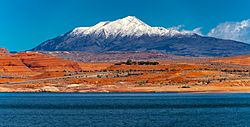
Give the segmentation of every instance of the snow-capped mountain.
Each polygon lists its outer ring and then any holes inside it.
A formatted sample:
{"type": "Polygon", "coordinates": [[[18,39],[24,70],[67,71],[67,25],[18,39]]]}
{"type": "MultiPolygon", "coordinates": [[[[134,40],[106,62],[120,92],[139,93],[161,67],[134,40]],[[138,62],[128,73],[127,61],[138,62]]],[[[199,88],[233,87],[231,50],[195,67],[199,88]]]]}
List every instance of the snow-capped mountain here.
{"type": "Polygon", "coordinates": [[[129,16],[124,18],[113,21],[109,21],[101,22],[93,26],[89,27],[78,27],[70,31],[65,34],[49,40],[44,42],[31,50],[38,51],[72,51],[95,52],[122,51],[149,51],[154,50],[172,54],[190,56],[223,56],[238,55],[248,53],[250,53],[250,45],[243,43],[235,41],[218,39],[209,37],[204,37],[196,34],[192,31],[182,31],[174,28],[152,27],[148,25],[139,19],[133,16],[129,16]]]}
{"type": "Polygon", "coordinates": [[[110,36],[115,37],[119,36],[123,37],[130,36],[139,37],[144,35],[153,36],[166,36],[185,35],[190,35],[194,33],[182,32],[181,32],[175,29],[168,29],[161,27],[152,27],[146,24],[137,18],[133,16],[129,16],[112,22],[108,21],[99,23],[94,26],[90,27],[79,27],[74,29],[70,34],[74,36],[84,36],[92,34],[93,35],[97,35],[104,34],[106,38],[109,38],[110,36]]]}

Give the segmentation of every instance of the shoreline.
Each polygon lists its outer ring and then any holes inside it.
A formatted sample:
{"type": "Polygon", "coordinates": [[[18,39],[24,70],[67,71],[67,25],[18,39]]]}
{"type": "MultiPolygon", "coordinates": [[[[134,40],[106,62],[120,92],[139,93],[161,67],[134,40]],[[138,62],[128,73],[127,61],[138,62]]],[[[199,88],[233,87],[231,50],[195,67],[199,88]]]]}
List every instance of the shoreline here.
{"type": "Polygon", "coordinates": [[[190,88],[181,88],[178,86],[166,86],[162,87],[142,87],[120,88],[100,89],[84,89],[76,91],[77,90],[72,90],[48,91],[40,91],[36,89],[28,89],[30,90],[24,89],[20,90],[20,89],[13,90],[9,89],[5,89],[5,90],[0,88],[0,93],[195,93],[200,94],[205,93],[203,94],[210,93],[250,93],[250,86],[232,86],[228,87],[212,86],[193,86],[190,88]]]}
{"type": "Polygon", "coordinates": [[[10,92],[0,91],[0,93],[60,93],[58,94],[63,93],[68,93],[66,94],[76,93],[84,93],[82,94],[87,93],[122,93],[120,94],[125,93],[169,93],[169,94],[173,93],[177,93],[181,94],[183,93],[183,94],[187,93],[196,94],[222,94],[233,93],[231,94],[236,93],[250,93],[250,91],[225,91],[227,92],[223,91],[217,92],[211,91],[213,92],[209,91],[202,91],[188,92],[167,92],[169,91],[161,92],[28,92],[22,91],[10,92]]]}

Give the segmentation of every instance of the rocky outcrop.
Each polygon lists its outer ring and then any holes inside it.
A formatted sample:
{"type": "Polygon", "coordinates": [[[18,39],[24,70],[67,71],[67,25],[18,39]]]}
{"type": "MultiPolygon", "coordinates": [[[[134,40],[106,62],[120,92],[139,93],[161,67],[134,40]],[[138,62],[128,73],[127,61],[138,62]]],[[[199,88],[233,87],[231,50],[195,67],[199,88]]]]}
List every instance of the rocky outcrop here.
{"type": "Polygon", "coordinates": [[[57,71],[80,71],[81,69],[77,62],[75,62],[58,58],[52,56],[39,53],[33,52],[21,52],[23,53],[19,53],[12,55],[11,56],[15,58],[19,58],[23,63],[33,71],[40,72],[57,71]]]}
{"type": "Polygon", "coordinates": [[[3,48],[0,48],[0,72],[10,73],[19,74],[28,73],[32,71],[18,58],[12,57],[11,58],[10,54],[7,49],[3,48]]]}
{"type": "Polygon", "coordinates": [[[6,56],[10,54],[8,50],[4,48],[0,48],[0,56],[6,56]]]}
{"type": "Polygon", "coordinates": [[[82,69],[81,68],[77,62],[69,61],[71,60],[66,60],[48,55],[40,53],[32,52],[25,52],[13,54],[11,54],[5,49],[1,48],[0,51],[0,76],[4,77],[8,76],[9,77],[15,77],[32,76],[37,75],[48,72],[74,72],[79,71],[82,69]]]}
{"type": "Polygon", "coordinates": [[[39,92],[59,92],[60,91],[57,87],[51,86],[45,86],[41,88],[40,88],[39,92]]]}

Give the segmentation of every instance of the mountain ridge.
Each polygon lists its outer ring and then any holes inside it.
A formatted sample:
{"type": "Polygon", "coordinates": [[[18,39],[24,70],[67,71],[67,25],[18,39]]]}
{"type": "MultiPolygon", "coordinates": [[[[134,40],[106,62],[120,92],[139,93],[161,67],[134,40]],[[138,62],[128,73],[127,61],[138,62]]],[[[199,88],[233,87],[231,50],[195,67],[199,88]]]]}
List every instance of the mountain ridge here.
{"type": "Polygon", "coordinates": [[[150,26],[133,16],[129,16],[124,18],[113,21],[107,21],[98,23],[91,27],[78,27],[62,35],[44,42],[31,50],[36,51],[72,51],[95,52],[124,51],[159,51],[165,53],[184,56],[230,56],[246,54],[250,54],[250,45],[248,44],[231,40],[225,40],[216,38],[201,36],[196,34],[192,31],[182,31],[173,28],[153,27],[150,26]]]}
{"type": "Polygon", "coordinates": [[[164,36],[173,36],[178,34],[183,35],[187,34],[191,34],[192,33],[182,32],[172,28],[168,29],[167,29],[163,27],[152,27],[142,21],[134,16],[127,16],[127,17],[113,21],[106,21],[100,22],[95,25],[91,27],[78,27],[73,30],[73,31],[69,33],[74,36],[75,35],[79,35],[96,34],[100,34],[100,32],[105,32],[107,36],[105,37],[111,36],[115,36],[119,35],[123,37],[126,36],[138,36],[147,35],[151,36],[155,35],[164,36]]]}

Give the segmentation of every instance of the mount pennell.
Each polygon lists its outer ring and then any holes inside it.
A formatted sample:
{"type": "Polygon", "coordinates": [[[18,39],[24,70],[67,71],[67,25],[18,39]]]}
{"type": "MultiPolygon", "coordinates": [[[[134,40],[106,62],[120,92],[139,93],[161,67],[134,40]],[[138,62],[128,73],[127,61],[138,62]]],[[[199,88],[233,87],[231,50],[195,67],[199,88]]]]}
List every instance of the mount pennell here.
{"type": "Polygon", "coordinates": [[[157,51],[163,53],[176,55],[183,56],[233,56],[246,54],[250,54],[250,45],[245,43],[231,40],[227,40],[204,36],[199,35],[191,31],[181,31],[173,28],[153,27],[148,25],[139,19],[133,16],[129,16],[124,18],[113,21],[109,21],[101,22],[91,27],[79,27],[72,30],[62,35],[44,42],[39,45],[30,51],[77,51],[93,53],[114,52],[120,52],[143,51],[157,51]]]}

